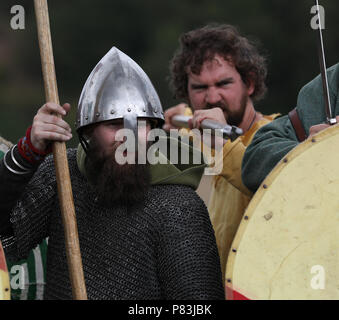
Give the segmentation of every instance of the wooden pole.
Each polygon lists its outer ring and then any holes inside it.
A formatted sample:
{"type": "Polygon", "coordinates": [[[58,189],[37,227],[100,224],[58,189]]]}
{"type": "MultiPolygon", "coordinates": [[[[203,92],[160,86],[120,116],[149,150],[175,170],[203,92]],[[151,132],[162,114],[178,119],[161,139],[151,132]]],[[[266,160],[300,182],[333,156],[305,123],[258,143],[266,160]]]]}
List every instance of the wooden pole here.
{"type": "MultiPolygon", "coordinates": [[[[73,299],[78,300],[87,300],[87,296],[84,278],[77,227],[73,198],[68,164],[66,150],[66,146],[64,142],[53,142],[53,152],[60,205],[65,235],[65,243],[68,266],[73,295],[73,299]]],[[[58,94],[53,54],[49,20],[47,0],[34,0],[40,51],[45,91],[46,101],[60,104],[58,94]]]]}

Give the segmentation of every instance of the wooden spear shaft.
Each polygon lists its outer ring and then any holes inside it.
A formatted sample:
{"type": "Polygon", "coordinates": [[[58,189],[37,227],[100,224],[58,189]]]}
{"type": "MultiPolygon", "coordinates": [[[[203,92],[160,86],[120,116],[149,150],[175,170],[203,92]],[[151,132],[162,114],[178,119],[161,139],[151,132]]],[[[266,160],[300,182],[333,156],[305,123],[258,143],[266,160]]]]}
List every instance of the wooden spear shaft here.
{"type": "MultiPolygon", "coordinates": [[[[70,177],[66,151],[66,146],[64,142],[53,142],[53,152],[58,190],[59,199],[65,236],[65,245],[69,272],[73,295],[73,299],[78,300],[87,300],[87,296],[84,278],[79,241],[70,177]]],[[[49,20],[47,0],[34,0],[40,51],[45,91],[46,101],[60,104],[59,101],[54,62],[49,20]]]]}

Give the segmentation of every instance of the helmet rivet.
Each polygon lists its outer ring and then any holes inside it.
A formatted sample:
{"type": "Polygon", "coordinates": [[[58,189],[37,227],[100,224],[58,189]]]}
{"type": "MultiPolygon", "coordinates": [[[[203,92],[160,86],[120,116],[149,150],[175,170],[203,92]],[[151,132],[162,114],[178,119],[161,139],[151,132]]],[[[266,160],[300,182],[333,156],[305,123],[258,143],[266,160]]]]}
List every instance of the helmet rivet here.
{"type": "Polygon", "coordinates": [[[96,117],[99,117],[100,115],[99,111],[97,114],[96,112],[96,117]]]}
{"type": "Polygon", "coordinates": [[[158,110],[155,108],[154,111],[156,114],[158,110]]]}
{"type": "Polygon", "coordinates": [[[131,112],[131,108],[128,108],[128,112],[131,112]]]}
{"type": "Polygon", "coordinates": [[[109,113],[114,114],[115,112],[115,110],[111,110],[111,112],[109,113]]]}
{"type": "Polygon", "coordinates": [[[87,117],[86,115],[85,120],[88,120],[88,116],[87,117]]]}
{"type": "Polygon", "coordinates": [[[147,109],[143,108],[143,112],[146,112],[146,110],[147,109]]]}

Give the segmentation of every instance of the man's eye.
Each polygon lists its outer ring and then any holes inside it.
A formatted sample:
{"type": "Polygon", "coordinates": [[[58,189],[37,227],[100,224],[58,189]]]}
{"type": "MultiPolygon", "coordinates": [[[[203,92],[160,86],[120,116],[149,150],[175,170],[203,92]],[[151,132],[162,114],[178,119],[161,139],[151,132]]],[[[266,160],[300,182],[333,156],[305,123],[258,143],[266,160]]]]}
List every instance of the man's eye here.
{"type": "Polygon", "coordinates": [[[206,87],[204,86],[192,86],[192,89],[195,91],[201,91],[206,89],[206,87]]]}
{"type": "Polygon", "coordinates": [[[115,128],[113,129],[119,128],[123,126],[123,124],[113,123],[109,123],[106,125],[110,128],[115,128]]]}
{"type": "Polygon", "coordinates": [[[228,81],[223,81],[225,82],[221,82],[217,85],[220,87],[228,86],[228,85],[232,83],[228,81]]]}

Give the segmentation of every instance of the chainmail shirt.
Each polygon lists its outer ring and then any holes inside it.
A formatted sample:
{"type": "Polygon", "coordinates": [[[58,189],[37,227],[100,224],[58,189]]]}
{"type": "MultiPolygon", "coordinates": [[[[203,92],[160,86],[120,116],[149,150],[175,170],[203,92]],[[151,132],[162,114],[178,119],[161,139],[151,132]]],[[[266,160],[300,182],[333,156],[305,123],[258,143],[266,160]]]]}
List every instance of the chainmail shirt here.
{"type": "MultiPolygon", "coordinates": [[[[86,287],[88,299],[224,299],[220,265],[214,234],[205,205],[192,188],[182,185],[154,185],[150,187],[143,203],[128,206],[120,205],[113,207],[105,207],[97,202],[97,195],[77,167],[76,158],[76,150],[70,149],[68,153],[70,171],[86,287]]],[[[49,237],[47,257],[47,281],[44,299],[72,299],[64,242],[64,234],[58,200],[53,160],[51,156],[45,159],[26,186],[10,215],[11,223],[14,235],[2,239],[7,256],[16,259],[22,259],[45,237],[49,237]]]]}

